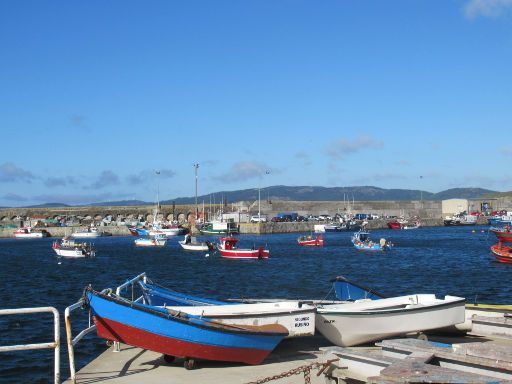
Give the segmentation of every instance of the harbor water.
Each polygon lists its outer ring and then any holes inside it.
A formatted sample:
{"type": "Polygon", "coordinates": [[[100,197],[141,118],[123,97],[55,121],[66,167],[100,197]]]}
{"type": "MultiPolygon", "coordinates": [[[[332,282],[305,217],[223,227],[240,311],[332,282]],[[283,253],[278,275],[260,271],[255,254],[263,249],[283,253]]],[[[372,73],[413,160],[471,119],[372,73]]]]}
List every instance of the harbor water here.
{"type": "MultiPolygon", "coordinates": [[[[108,237],[95,239],[96,257],[91,259],[68,259],[56,257],[51,247],[53,239],[22,240],[18,239],[0,239],[0,278],[3,286],[0,296],[0,309],[47,306],[55,306],[61,315],[61,379],[69,377],[63,316],[65,308],[79,300],[85,286],[89,285],[98,290],[109,287],[113,288],[144,271],[153,281],[180,291],[217,299],[236,298],[263,298],[334,299],[329,280],[339,274],[370,287],[388,296],[417,293],[434,293],[440,296],[448,294],[465,297],[470,302],[510,304],[512,266],[496,263],[489,250],[490,245],[496,242],[493,233],[489,234],[487,226],[478,227],[436,227],[411,230],[375,230],[370,233],[375,242],[384,237],[395,245],[391,250],[383,253],[370,253],[355,250],[350,242],[351,232],[326,233],[324,247],[299,247],[296,241],[300,234],[279,234],[256,236],[240,236],[239,247],[244,248],[266,245],[271,251],[269,260],[234,260],[222,259],[217,252],[187,252],[182,250],[177,242],[183,237],[169,239],[167,245],[160,249],[135,248],[134,237],[108,237]]],[[[53,381],[53,350],[2,353],[0,360],[0,383],[44,383],[53,381]]],[[[9,345],[48,342],[53,340],[52,318],[49,314],[0,316],[0,345],[9,345]]],[[[107,348],[106,343],[92,334],[79,343],[75,349],[78,370],[107,348]]],[[[79,312],[77,320],[82,326],[87,314],[79,312]]],[[[216,237],[200,237],[213,242],[216,237]]]]}

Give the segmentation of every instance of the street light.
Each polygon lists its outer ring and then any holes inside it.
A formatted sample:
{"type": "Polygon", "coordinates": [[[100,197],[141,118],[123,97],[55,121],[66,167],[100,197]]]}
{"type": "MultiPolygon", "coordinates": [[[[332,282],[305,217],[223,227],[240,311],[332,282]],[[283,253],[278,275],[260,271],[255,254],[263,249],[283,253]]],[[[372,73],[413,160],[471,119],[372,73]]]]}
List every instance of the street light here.
{"type": "MultiPolygon", "coordinates": [[[[421,188],[422,188],[421,183],[420,186],[420,193],[421,199],[420,197],[421,201],[423,201],[422,192],[423,192],[421,188]]],[[[420,176],[420,180],[423,179],[423,176],[420,176]]]]}
{"type": "Polygon", "coordinates": [[[199,164],[197,163],[193,164],[193,165],[195,169],[195,212],[196,210],[195,214],[196,222],[198,219],[198,213],[197,198],[197,194],[198,186],[197,188],[198,180],[198,172],[199,164]]]}
{"type": "MultiPolygon", "coordinates": [[[[261,188],[261,178],[260,180],[260,184],[258,190],[258,219],[260,223],[261,221],[261,192],[260,194],[261,188]]],[[[268,171],[265,171],[265,174],[270,174],[270,170],[266,170],[268,171]]]]}

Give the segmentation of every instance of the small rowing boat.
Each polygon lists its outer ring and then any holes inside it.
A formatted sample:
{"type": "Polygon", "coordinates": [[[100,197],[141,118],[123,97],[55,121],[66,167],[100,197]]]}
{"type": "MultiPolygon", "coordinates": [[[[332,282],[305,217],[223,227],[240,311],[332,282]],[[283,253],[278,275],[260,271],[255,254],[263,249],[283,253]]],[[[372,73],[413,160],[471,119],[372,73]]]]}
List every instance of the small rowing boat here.
{"type": "Polygon", "coordinates": [[[274,324],[258,326],[240,325],[228,325],[199,316],[195,316],[168,308],[155,307],[139,303],[111,294],[106,291],[98,292],[89,287],[84,290],[84,308],[90,308],[96,327],[97,335],[102,338],[161,353],[165,355],[167,362],[175,357],[185,358],[185,367],[190,370],[194,367],[196,359],[233,362],[239,362],[249,364],[260,364],[288,333],[285,327],[278,324],[274,324]]]}
{"type": "Polygon", "coordinates": [[[298,245],[303,246],[318,246],[322,247],[324,244],[324,240],[322,236],[323,235],[318,235],[314,236],[310,235],[304,235],[306,236],[302,236],[297,239],[298,245]]]}

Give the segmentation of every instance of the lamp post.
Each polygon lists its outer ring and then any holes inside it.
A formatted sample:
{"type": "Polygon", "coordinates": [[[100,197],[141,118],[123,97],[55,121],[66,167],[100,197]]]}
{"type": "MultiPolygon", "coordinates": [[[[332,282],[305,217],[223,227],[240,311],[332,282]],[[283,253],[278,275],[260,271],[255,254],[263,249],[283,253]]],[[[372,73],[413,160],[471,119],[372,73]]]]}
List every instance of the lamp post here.
{"type": "MultiPolygon", "coordinates": [[[[420,200],[423,201],[422,192],[423,192],[421,188],[422,188],[421,186],[421,182],[420,185],[420,200]]],[[[420,180],[424,179],[423,178],[423,176],[420,176],[420,180]]]]}
{"type": "Polygon", "coordinates": [[[197,199],[198,181],[198,172],[199,164],[197,163],[193,164],[193,165],[195,169],[195,213],[196,223],[198,219],[198,212],[197,199]]]}
{"type": "MultiPolygon", "coordinates": [[[[261,178],[260,180],[260,184],[258,190],[258,219],[260,223],[261,221],[261,178]]],[[[268,170],[264,172],[266,175],[270,174],[270,171],[268,170]]]]}
{"type": "Polygon", "coordinates": [[[160,171],[159,170],[155,170],[155,174],[157,175],[157,208],[159,211],[159,178],[158,176],[160,175],[160,171]]]}

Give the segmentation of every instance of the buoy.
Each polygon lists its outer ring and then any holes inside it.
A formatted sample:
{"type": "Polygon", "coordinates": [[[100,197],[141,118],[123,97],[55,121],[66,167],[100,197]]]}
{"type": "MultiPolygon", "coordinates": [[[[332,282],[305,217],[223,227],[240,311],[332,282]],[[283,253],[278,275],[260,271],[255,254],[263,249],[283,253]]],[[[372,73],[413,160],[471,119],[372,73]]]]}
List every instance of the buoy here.
{"type": "Polygon", "coordinates": [[[472,229],[472,233],[475,233],[477,231],[473,230],[472,229]]]}
{"type": "Polygon", "coordinates": [[[58,265],[62,264],[62,262],[58,262],[58,265]]]}
{"type": "Polygon", "coordinates": [[[205,257],[209,257],[209,256],[208,252],[206,255],[205,253],[205,257]]]}

